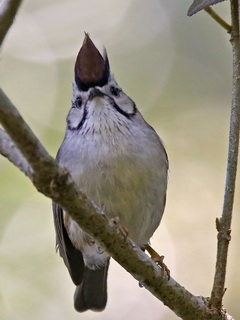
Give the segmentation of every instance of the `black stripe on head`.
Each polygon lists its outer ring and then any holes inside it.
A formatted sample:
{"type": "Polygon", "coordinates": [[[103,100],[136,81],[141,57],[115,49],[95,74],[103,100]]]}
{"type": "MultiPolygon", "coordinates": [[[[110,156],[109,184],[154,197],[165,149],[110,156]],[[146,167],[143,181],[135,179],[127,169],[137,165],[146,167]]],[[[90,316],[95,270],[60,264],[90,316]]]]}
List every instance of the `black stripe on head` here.
{"type": "Polygon", "coordinates": [[[73,126],[72,127],[71,122],[68,117],[67,122],[67,126],[70,131],[76,131],[80,130],[85,122],[85,121],[87,117],[88,113],[86,109],[87,108],[84,108],[83,115],[81,119],[77,125],[73,126]]]}
{"type": "Polygon", "coordinates": [[[134,103],[133,109],[134,107],[134,112],[132,113],[128,113],[123,110],[112,100],[113,102],[112,101],[112,106],[121,114],[125,116],[126,118],[131,119],[136,113],[136,107],[134,103]]]}

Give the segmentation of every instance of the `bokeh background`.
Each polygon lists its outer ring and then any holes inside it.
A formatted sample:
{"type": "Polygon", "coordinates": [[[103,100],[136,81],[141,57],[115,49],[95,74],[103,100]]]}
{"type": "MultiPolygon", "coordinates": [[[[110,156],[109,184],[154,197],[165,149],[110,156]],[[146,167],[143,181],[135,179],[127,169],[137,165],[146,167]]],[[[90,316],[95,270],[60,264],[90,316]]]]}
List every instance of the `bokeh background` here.
{"type": "MultiPolygon", "coordinates": [[[[23,3],[14,25],[8,35],[1,53],[0,76],[2,87],[19,109],[25,119],[54,157],[64,136],[66,115],[70,107],[74,62],[84,36],[84,31],[88,31],[99,49],[107,48],[111,66],[116,78],[127,94],[131,96],[146,119],[158,132],[164,141],[169,155],[170,169],[167,205],[163,221],[151,243],[159,253],[165,255],[165,262],[171,270],[172,276],[194,294],[206,296],[210,295],[213,280],[216,250],[215,218],[221,215],[224,187],[231,98],[231,47],[228,34],[203,11],[189,19],[186,13],[192,1],[188,0],[131,0],[127,1],[93,0],[28,0],[23,3]]],[[[7,320],[95,319],[99,320],[122,319],[155,320],[162,319],[173,320],[178,318],[145,289],[140,289],[137,282],[123,269],[112,260],[109,276],[109,298],[106,310],[101,313],[88,312],[80,315],[73,310],[72,299],[74,287],[63,263],[54,250],[55,240],[50,200],[37,192],[25,176],[4,158],[0,158],[0,319],[7,320]]],[[[236,319],[240,317],[239,297],[240,293],[239,247],[240,237],[240,219],[239,178],[237,184],[226,284],[227,290],[224,303],[228,310],[236,319]]],[[[228,1],[214,7],[226,20],[230,20],[228,1]]]]}

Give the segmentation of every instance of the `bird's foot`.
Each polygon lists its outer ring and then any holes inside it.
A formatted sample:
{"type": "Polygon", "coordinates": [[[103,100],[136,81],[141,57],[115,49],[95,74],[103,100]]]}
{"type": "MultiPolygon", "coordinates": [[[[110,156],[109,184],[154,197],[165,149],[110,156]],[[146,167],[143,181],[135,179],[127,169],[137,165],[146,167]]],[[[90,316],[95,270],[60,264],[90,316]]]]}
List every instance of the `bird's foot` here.
{"type": "Polygon", "coordinates": [[[170,271],[166,265],[163,261],[164,258],[163,254],[161,257],[149,244],[148,246],[144,248],[147,250],[150,255],[152,260],[163,269],[163,278],[165,273],[166,274],[169,281],[170,277],[170,271]]]}
{"type": "Polygon", "coordinates": [[[119,217],[115,217],[111,219],[111,220],[113,224],[117,229],[123,237],[125,240],[128,236],[128,232],[127,228],[122,225],[121,225],[119,217]]]}

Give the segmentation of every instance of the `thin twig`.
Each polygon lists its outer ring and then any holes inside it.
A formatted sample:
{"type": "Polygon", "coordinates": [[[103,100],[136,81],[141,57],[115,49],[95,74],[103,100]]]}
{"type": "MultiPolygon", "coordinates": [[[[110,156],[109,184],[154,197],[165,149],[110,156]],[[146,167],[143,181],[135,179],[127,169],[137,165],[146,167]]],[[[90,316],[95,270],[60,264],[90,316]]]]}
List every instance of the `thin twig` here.
{"type": "Polygon", "coordinates": [[[22,154],[16,146],[15,144],[6,132],[0,128],[0,153],[10,161],[23,172],[30,178],[32,177],[32,169],[31,167],[23,156],[22,154]]]}
{"type": "Polygon", "coordinates": [[[22,2],[22,0],[3,0],[0,5],[0,48],[2,44],[6,35],[14,20],[18,10],[22,2]]]}
{"type": "Polygon", "coordinates": [[[228,33],[230,33],[232,29],[232,26],[230,25],[224,20],[210,7],[207,7],[203,9],[220,25],[225,29],[226,29],[228,33]]]}
{"type": "Polygon", "coordinates": [[[233,205],[234,199],[235,185],[237,170],[238,157],[240,122],[240,62],[239,27],[239,23],[238,0],[231,0],[231,6],[232,28],[231,37],[233,56],[233,79],[232,102],[231,116],[230,123],[229,144],[226,179],[224,201],[222,215],[221,219],[218,220],[218,239],[217,256],[215,274],[214,282],[210,301],[210,305],[215,308],[220,309],[222,304],[222,299],[224,292],[228,249],[230,238],[232,214],[233,205]]]}

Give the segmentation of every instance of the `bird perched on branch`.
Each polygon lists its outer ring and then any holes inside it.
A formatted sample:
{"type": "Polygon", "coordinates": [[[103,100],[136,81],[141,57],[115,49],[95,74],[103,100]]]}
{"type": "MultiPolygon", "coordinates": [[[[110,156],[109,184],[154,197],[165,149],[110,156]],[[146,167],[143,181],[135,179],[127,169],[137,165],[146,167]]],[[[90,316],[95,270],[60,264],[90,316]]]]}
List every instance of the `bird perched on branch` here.
{"type": "MultiPolygon", "coordinates": [[[[149,241],[160,222],[163,214],[166,198],[168,163],[167,155],[161,140],[155,131],[143,118],[132,99],[127,96],[115,80],[110,68],[106,51],[102,57],[87,33],[76,60],[75,67],[75,79],[73,86],[72,106],[67,117],[67,127],[64,140],[58,152],[57,159],[60,166],[67,168],[79,189],[110,219],[118,218],[121,225],[127,229],[128,236],[143,250],[150,248],[149,241]]],[[[74,302],[75,309],[80,312],[88,310],[100,311],[105,308],[107,300],[107,275],[110,257],[108,253],[100,249],[98,243],[89,235],[82,230],[66,211],[54,202],[53,207],[57,247],[64,262],[76,287],[74,302]]]]}

